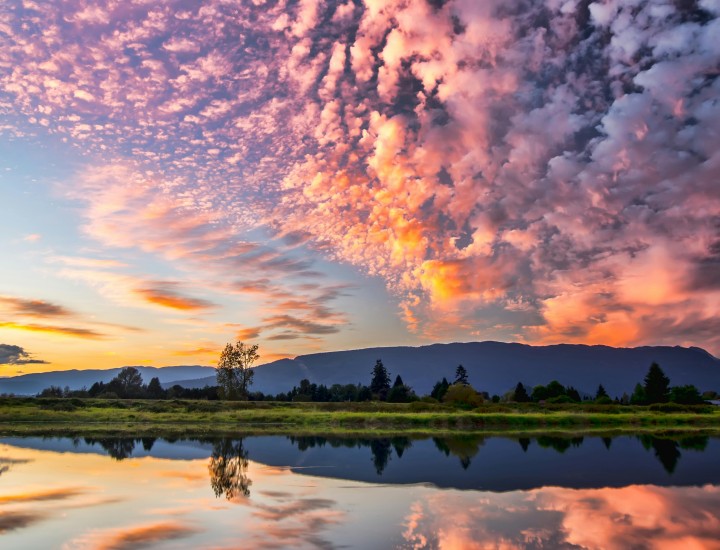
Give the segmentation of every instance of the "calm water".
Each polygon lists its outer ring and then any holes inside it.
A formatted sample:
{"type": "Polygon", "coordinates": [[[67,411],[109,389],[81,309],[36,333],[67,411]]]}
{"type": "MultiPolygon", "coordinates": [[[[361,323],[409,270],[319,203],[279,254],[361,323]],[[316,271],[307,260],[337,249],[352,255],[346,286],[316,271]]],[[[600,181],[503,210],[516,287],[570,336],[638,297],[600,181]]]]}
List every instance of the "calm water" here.
{"type": "Polygon", "coordinates": [[[704,437],[665,438],[626,436],[614,438],[441,438],[331,439],[312,437],[263,436],[242,438],[169,440],[149,438],[0,438],[0,548],[24,549],[247,548],[432,548],[455,549],[496,548],[601,548],[720,549],[720,439],[704,437]]]}

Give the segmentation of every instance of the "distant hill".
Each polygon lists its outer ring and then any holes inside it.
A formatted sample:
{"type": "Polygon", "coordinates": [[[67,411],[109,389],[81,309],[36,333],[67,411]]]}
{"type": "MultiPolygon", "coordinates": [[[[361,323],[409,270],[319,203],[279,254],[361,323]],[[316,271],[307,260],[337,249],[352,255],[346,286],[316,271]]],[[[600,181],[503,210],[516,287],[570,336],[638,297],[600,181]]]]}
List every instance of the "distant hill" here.
{"type": "MultiPolygon", "coordinates": [[[[702,349],[666,346],[627,348],[563,344],[547,346],[531,346],[517,343],[476,342],[466,343],[436,344],[418,347],[383,347],[305,355],[292,359],[283,359],[256,368],[252,390],[268,393],[286,392],[305,377],[312,382],[325,385],[355,383],[369,384],[375,360],[381,359],[393,378],[398,374],[420,394],[428,394],[434,383],[443,377],[452,382],[458,363],[468,370],[470,383],[479,390],[501,394],[513,388],[519,380],[529,387],[550,382],[555,379],[566,385],[572,385],[582,392],[594,395],[598,385],[602,383],[611,396],[621,396],[623,392],[631,393],[636,383],[641,382],[652,362],[658,362],[674,385],[695,384],[700,390],[720,390],[720,360],[702,349]]],[[[178,381],[185,387],[202,387],[216,382],[212,376],[203,379],[178,381]]]]}
{"type": "MultiPolygon", "coordinates": [[[[0,378],[0,393],[12,393],[18,395],[34,395],[52,385],[62,387],[67,386],[74,390],[92,386],[94,382],[108,382],[120,372],[121,368],[105,369],[59,371],[21,375],[16,377],[0,378]]],[[[214,374],[214,368],[202,366],[180,366],[156,367],[136,366],[146,383],[153,377],[158,377],[161,383],[171,384],[180,379],[199,378],[214,374]]]]}
{"type": "MultiPolygon", "coordinates": [[[[701,390],[720,390],[720,360],[701,348],[665,347],[616,348],[604,346],[570,345],[532,346],[516,343],[475,342],[467,343],[436,344],[418,347],[386,347],[323,353],[299,356],[294,359],[284,359],[256,367],[252,390],[273,393],[286,392],[305,378],[314,383],[325,385],[355,383],[369,384],[375,360],[381,359],[393,378],[398,374],[420,394],[428,394],[435,382],[443,377],[452,382],[457,365],[461,364],[468,370],[470,383],[479,390],[500,394],[510,390],[520,381],[529,387],[556,379],[565,385],[570,385],[587,394],[594,394],[599,384],[603,384],[612,397],[632,392],[636,383],[641,382],[652,362],[657,362],[675,385],[694,384],[701,390]]],[[[106,382],[116,376],[120,369],[84,371],[66,371],[26,375],[0,380],[0,392],[22,395],[32,395],[51,385],[78,389],[98,381],[106,382]]],[[[177,384],[189,388],[215,384],[214,368],[198,366],[138,367],[146,383],[156,375],[165,387],[177,384]]]]}

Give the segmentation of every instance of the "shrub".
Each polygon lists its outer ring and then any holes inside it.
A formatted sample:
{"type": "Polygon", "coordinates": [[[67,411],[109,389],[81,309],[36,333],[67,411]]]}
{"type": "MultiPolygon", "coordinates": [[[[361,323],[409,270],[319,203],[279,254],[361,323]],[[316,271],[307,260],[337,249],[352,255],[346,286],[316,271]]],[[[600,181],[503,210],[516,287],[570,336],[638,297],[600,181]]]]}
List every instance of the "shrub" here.
{"type": "Polygon", "coordinates": [[[612,399],[608,396],[606,394],[595,399],[593,403],[603,405],[608,405],[613,404],[613,403],[612,399]]]}
{"type": "Polygon", "coordinates": [[[561,395],[547,399],[547,403],[558,404],[575,403],[575,401],[570,397],[566,395],[561,395]]]}
{"type": "Polygon", "coordinates": [[[433,399],[434,402],[435,403],[421,400],[410,403],[408,407],[411,412],[421,412],[434,411],[440,409],[440,405],[437,401],[433,399]]]}
{"type": "Polygon", "coordinates": [[[450,404],[457,406],[476,407],[482,404],[483,400],[482,396],[469,385],[459,384],[453,384],[448,389],[444,398],[444,402],[450,404]]]}

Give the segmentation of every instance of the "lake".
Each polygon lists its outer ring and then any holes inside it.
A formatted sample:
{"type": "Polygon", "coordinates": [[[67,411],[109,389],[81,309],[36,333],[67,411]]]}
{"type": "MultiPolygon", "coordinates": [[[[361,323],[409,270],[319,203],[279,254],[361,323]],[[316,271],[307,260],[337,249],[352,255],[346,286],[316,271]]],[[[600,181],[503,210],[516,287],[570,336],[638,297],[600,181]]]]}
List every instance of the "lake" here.
{"type": "Polygon", "coordinates": [[[432,437],[343,438],[268,436],[168,440],[150,437],[0,438],[0,547],[16,549],[85,549],[122,550],[140,548],[351,548],[474,549],[487,548],[720,549],[720,438],[699,435],[591,437],[534,436],[525,438],[468,436],[432,437]]]}

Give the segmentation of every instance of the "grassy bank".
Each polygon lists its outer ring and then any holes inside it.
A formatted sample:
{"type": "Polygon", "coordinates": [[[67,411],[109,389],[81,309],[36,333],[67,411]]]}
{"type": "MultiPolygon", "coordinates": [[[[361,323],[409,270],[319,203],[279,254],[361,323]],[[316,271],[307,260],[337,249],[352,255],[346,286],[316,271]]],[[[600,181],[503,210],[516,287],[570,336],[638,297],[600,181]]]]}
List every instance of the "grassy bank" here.
{"type": "Polygon", "coordinates": [[[191,433],[276,433],[299,434],[324,433],[448,433],[467,432],[502,433],[560,432],[593,433],[651,432],[673,430],[699,430],[720,431],[720,410],[710,406],[692,407],[663,406],[635,407],[608,405],[582,405],[490,404],[468,411],[434,404],[345,403],[226,402],[177,400],[167,401],[134,400],[0,398],[0,434],[19,434],[64,433],[72,431],[87,433],[112,432],[118,434],[161,432],[181,435],[191,433]]]}

